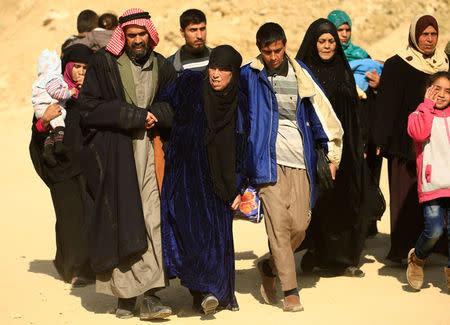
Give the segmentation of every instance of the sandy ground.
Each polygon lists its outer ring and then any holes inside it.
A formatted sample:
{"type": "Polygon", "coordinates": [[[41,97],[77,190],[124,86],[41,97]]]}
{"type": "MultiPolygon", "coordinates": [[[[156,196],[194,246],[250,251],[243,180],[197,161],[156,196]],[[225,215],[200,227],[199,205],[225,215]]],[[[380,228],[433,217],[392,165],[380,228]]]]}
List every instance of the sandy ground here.
{"type": "MultiPolygon", "coordinates": [[[[73,33],[76,16],[80,10],[89,7],[99,12],[111,9],[119,14],[126,9],[119,0],[113,0],[103,5],[85,0],[77,1],[2,0],[0,4],[0,110],[0,147],[2,151],[0,165],[0,205],[3,210],[0,220],[0,325],[45,324],[139,324],[138,318],[119,320],[110,314],[116,303],[113,297],[96,294],[93,286],[76,289],[60,280],[52,263],[55,251],[54,214],[49,191],[33,170],[28,152],[32,111],[30,103],[31,85],[35,78],[37,56],[46,47],[58,49],[64,38],[73,33]]],[[[443,268],[447,259],[433,254],[427,265],[424,288],[419,292],[412,292],[406,283],[404,266],[392,265],[384,259],[389,248],[389,217],[387,213],[379,224],[380,234],[367,241],[362,260],[362,267],[367,277],[360,279],[339,277],[331,278],[299,274],[300,294],[306,311],[297,314],[283,313],[280,306],[263,305],[259,293],[259,277],[255,267],[257,260],[267,253],[267,241],[263,224],[257,225],[238,220],[234,225],[236,256],[236,293],[240,308],[239,312],[222,311],[209,318],[200,317],[191,311],[191,301],[187,290],[174,281],[161,294],[164,302],[172,306],[176,313],[166,322],[174,324],[191,324],[206,320],[215,320],[214,324],[255,324],[268,324],[293,322],[305,324],[450,324],[450,295],[446,292],[443,268]]],[[[297,13],[295,1],[285,1],[276,7],[269,1],[207,1],[193,0],[188,5],[180,1],[159,2],[148,7],[148,2],[139,0],[130,5],[150,10],[156,24],[160,27],[161,43],[158,50],[168,56],[181,44],[177,24],[179,14],[190,7],[202,8],[207,14],[210,45],[229,43],[239,48],[246,61],[256,54],[254,35],[260,23],[271,20],[281,22],[288,36],[288,50],[295,52],[307,27],[312,20],[324,16],[343,2],[322,0],[305,2],[297,13]]],[[[425,11],[436,14],[441,23],[441,45],[449,39],[448,0],[440,0],[424,5],[416,1],[398,1],[388,6],[388,0],[373,0],[349,4],[347,9],[355,22],[353,38],[356,44],[363,46],[376,58],[385,59],[394,54],[396,49],[405,42],[409,20],[416,13],[425,11]]],[[[387,183],[385,169],[382,178],[382,188],[387,198],[387,183]]],[[[299,266],[302,254],[297,255],[299,266]]]]}

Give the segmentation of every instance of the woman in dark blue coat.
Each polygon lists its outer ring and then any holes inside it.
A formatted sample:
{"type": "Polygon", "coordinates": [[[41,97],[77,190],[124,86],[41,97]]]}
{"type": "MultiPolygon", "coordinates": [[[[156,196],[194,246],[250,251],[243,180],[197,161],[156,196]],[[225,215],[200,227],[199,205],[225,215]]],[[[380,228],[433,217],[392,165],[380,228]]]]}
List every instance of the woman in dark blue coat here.
{"type": "Polygon", "coordinates": [[[189,289],[194,298],[194,307],[202,309],[205,314],[213,313],[219,307],[237,310],[238,306],[234,293],[235,270],[232,225],[232,210],[238,208],[240,201],[240,195],[246,187],[246,144],[249,124],[245,120],[247,108],[246,98],[240,92],[238,86],[241,58],[240,54],[231,46],[223,45],[216,48],[211,52],[209,65],[204,74],[187,70],[166,91],[159,99],[171,103],[175,111],[170,141],[165,156],[166,162],[162,193],[162,230],[163,252],[166,272],[169,278],[177,277],[181,279],[181,284],[189,289]]]}

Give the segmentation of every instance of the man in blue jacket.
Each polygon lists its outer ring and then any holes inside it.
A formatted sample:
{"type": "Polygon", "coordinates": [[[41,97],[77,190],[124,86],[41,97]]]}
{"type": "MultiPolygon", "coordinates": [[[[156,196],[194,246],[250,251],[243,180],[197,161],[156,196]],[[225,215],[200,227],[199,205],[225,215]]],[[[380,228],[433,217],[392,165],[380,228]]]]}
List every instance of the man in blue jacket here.
{"type": "Polygon", "coordinates": [[[280,279],[281,287],[284,292],[284,311],[303,311],[298,294],[294,253],[304,239],[311,217],[311,212],[317,196],[315,144],[321,144],[326,151],[333,179],[341,158],[343,130],[339,121],[324,93],[310,72],[303,63],[290,58],[285,52],[286,46],[286,36],[281,26],[275,23],[265,23],[257,32],[256,39],[260,54],[241,69],[241,86],[248,99],[250,124],[248,172],[250,176],[250,182],[257,185],[265,213],[265,221],[271,253],[270,258],[258,262],[258,268],[262,278],[261,293],[266,303],[276,304],[276,275],[280,279]]]}

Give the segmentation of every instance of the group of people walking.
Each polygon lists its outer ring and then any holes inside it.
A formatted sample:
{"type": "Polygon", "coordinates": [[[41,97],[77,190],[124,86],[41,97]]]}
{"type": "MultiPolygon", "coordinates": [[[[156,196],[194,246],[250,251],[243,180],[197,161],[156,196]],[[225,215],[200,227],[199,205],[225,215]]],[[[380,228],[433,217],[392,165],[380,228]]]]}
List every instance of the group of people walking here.
{"type": "MultiPolygon", "coordinates": [[[[287,40],[283,28],[274,22],[264,23],[256,33],[257,56],[242,67],[242,56],[231,45],[220,45],[212,49],[206,46],[206,16],[198,9],[189,9],[180,16],[180,32],[186,43],[168,59],[155,51],[160,39],[149,13],[134,7],[115,20],[113,14],[98,16],[88,9],[78,17],[79,35],[68,39],[63,46],[61,60],[48,51],[41,56],[40,62],[49,57],[57,66],[44,65],[33,89],[34,115],[30,151],[36,171],[50,188],[56,215],[57,252],[54,264],[64,280],[75,286],[83,286],[95,280],[97,291],[118,297],[116,317],[123,318],[133,317],[137,296],[144,295],[138,314],[141,320],[167,318],[173,311],[156,296],[175,276],[191,292],[194,309],[209,315],[222,308],[239,310],[235,294],[235,263],[232,226],[234,211],[238,210],[245,190],[250,186],[256,187],[263,208],[270,253],[269,258],[260,260],[257,265],[261,278],[261,296],[267,304],[278,304],[277,277],[283,292],[283,311],[303,311],[298,292],[297,271],[293,255],[298,250],[307,249],[301,264],[303,271],[318,267],[340,275],[363,277],[359,264],[366,236],[376,233],[376,219],[383,213],[383,200],[378,187],[382,155],[389,159],[392,233],[390,259],[408,258],[408,279],[414,288],[420,289],[423,264],[443,232],[445,210],[448,216],[450,142],[448,135],[450,88],[448,56],[436,50],[438,26],[433,16],[422,15],[415,18],[411,26],[408,49],[386,61],[380,81],[379,64],[351,41],[351,20],[345,12],[337,10],[310,24],[295,58],[286,53],[287,40]],[[418,161],[426,161],[424,181],[419,182],[420,203],[425,202],[425,211],[438,209],[439,213],[425,212],[425,228],[415,249],[409,251],[423,229],[424,216],[419,210],[419,200],[411,188],[423,175],[416,176],[414,151],[418,161]],[[356,67],[367,66],[362,79],[356,79],[356,67]],[[425,80],[432,74],[431,87],[425,93],[425,80]],[[408,117],[426,96],[425,102],[412,115],[408,126],[408,117]],[[322,185],[323,174],[331,180],[331,186],[322,185]],[[431,161],[436,165],[431,176],[431,161]],[[415,149],[407,132],[414,138],[415,149]],[[364,80],[365,86],[354,80],[364,80]]],[[[447,284],[450,288],[450,272],[446,267],[447,284]]]]}

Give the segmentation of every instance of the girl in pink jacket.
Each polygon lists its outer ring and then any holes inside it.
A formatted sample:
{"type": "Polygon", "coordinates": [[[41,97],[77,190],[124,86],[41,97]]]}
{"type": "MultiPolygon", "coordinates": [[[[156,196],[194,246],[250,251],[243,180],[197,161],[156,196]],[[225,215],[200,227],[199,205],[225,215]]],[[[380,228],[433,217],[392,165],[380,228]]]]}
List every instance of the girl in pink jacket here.
{"type": "MultiPolygon", "coordinates": [[[[426,259],[431,253],[436,243],[444,232],[445,214],[448,218],[447,230],[450,235],[450,107],[450,72],[439,72],[429,77],[430,86],[427,88],[424,100],[413,113],[408,116],[408,133],[413,139],[416,151],[416,159],[419,203],[423,203],[425,226],[414,248],[409,251],[408,258],[407,278],[410,286],[419,291],[423,282],[423,268],[426,259]]],[[[446,275],[447,288],[450,292],[450,257],[444,270],[446,275]]],[[[450,236],[449,234],[448,242],[450,255],[450,236]]]]}

